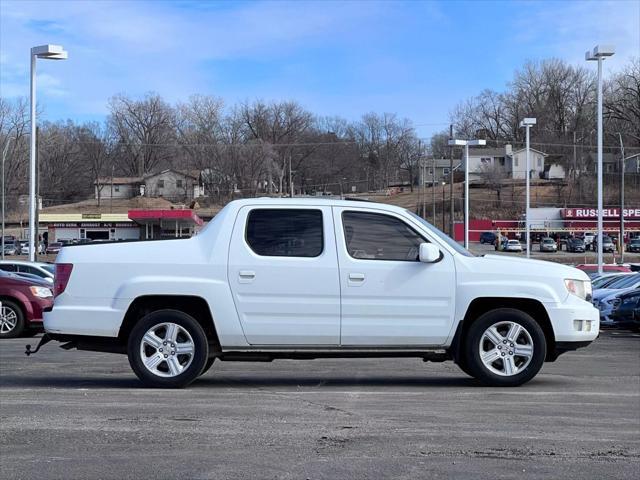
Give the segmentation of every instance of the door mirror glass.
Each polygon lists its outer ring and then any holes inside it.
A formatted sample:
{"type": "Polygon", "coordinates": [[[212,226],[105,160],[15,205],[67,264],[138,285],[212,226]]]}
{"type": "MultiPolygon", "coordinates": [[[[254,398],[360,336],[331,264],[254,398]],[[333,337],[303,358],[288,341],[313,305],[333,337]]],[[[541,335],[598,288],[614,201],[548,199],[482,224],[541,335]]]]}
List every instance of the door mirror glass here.
{"type": "Polygon", "coordinates": [[[431,243],[421,243],[419,247],[419,260],[424,263],[434,263],[440,260],[441,254],[439,248],[435,245],[431,243]]]}

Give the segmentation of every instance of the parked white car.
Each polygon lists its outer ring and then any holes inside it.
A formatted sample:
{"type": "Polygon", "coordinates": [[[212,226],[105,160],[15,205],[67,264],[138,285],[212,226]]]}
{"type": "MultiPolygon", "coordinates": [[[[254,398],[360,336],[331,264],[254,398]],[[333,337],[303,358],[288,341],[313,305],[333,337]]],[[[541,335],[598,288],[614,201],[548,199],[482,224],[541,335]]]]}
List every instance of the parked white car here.
{"type": "Polygon", "coordinates": [[[599,312],[590,304],[591,282],[583,271],[555,263],[493,255],[475,256],[418,216],[400,207],[366,202],[310,198],[276,199],[265,198],[231,201],[195,238],[82,246],[62,249],[57,258],[54,307],[43,320],[47,334],[37,347],[51,339],[67,343],[64,347],[125,353],[135,374],[148,386],[183,387],[208,370],[214,360],[268,361],[279,358],[366,357],[416,357],[434,361],[453,360],[466,372],[488,385],[515,386],[534,378],[545,361],[554,361],[560,353],[588,345],[599,333],[599,312]]]}
{"type": "Polygon", "coordinates": [[[49,283],[53,284],[54,274],[54,265],[50,263],[38,262],[33,262],[17,260],[0,260],[0,270],[8,272],[21,274],[21,273],[34,275],[49,283]]]}
{"type": "Polygon", "coordinates": [[[517,252],[522,252],[523,250],[522,244],[521,244],[519,240],[512,239],[505,242],[504,247],[504,251],[517,252]]]}

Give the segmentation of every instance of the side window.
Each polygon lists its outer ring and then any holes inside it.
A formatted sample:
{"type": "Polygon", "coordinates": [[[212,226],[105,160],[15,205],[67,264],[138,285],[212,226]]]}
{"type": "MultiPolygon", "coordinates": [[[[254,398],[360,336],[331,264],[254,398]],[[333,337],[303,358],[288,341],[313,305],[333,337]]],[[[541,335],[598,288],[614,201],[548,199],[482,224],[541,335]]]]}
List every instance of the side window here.
{"type": "Polygon", "coordinates": [[[6,271],[9,272],[15,272],[16,270],[15,265],[9,264],[1,264],[0,266],[0,270],[6,271]]]}
{"type": "Polygon", "coordinates": [[[357,259],[404,261],[418,261],[420,244],[427,241],[423,238],[404,222],[394,217],[382,214],[363,212],[343,212],[342,217],[346,248],[350,256],[357,259]]]}
{"type": "Polygon", "coordinates": [[[263,256],[310,257],[317,257],[323,252],[323,233],[322,214],[321,210],[301,209],[254,209],[248,215],[246,231],[246,240],[252,250],[257,254],[263,256]]]}

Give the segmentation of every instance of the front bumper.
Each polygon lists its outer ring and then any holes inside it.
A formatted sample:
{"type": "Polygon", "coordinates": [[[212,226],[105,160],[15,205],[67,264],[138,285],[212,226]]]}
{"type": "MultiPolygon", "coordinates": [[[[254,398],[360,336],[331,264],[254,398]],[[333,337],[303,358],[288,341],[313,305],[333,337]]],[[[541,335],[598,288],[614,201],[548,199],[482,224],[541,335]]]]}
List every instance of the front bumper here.
{"type": "Polygon", "coordinates": [[[570,296],[566,303],[558,304],[546,305],[547,310],[554,332],[556,343],[563,342],[590,342],[596,339],[599,334],[600,328],[600,312],[588,302],[581,300],[576,297],[570,296]]]}

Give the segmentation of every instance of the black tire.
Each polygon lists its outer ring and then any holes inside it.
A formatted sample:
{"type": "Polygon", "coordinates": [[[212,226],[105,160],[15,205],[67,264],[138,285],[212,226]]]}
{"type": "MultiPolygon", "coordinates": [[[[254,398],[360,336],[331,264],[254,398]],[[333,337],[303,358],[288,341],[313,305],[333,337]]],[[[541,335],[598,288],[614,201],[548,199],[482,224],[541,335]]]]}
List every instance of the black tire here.
{"type": "MultiPolygon", "coordinates": [[[[521,310],[506,308],[501,308],[486,313],[473,322],[467,333],[464,345],[467,365],[470,373],[483,384],[489,386],[514,387],[524,384],[533,378],[540,370],[545,360],[547,347],[544,333],[538,323],[529,315],[521,310]],[[521,362],[522,371],[508,376],[497,374],[484,364],[480,357],[481,341],[484,334],[490,327],[498,324],[504,325],[508,322],[520,325],[528,335],[533,348],[533,352],[527,365],[523,358],[515,356],[511,358],[513,362],[521,362]]],[[[506,368],[502,359],[498,358],[494,361],[506,368]]],[[[505,345],[505,349],[509,349],[509,345],[505,345]]],[[[500,354],[504,357],[505,353],[500,354]]],[[[494,367],[496,363],[490,366],[494,367]]]]}
{"type": "Polygon", "coordinates": [[[200,376],[204,375],[211,367],[213,364],[215,360],[215,357],[213,357],[208,359],[201,373],[200,372],[200,376]]]}
{"type": "MultiPolygon", "coordinates": [[[[8,331],[4,332],[0,332],[0,338],[15,338],[20,336],[24,333],[26,326],[25,316],[22,310],[18,304],[11,300],[0,300],[4,313],[11,316],[11,321],[15,321],[15,326],[8,331]]],[[[3,325],[2,329],[8,328],[3,325]]]]}
{"type": "MultiPolygon", "coordinates": [[[[174,310],[160,310],[151,313],[142,318],[134,327],[128,339],[128,357],[131,367],[136,375],[146,386],[161,388],[181,388],[187,386],[199,376],[207,363],[209,350],[206,334],[199,323],[192,317],[180,311],[174,310]],[[161,324],[174,324],[185,330],[191,338],[189,340],[193,346],[193,351],[190,358],[190,362],[183,358],[181,359],[186,365],[181,373],[171,376],[161,376],[161,374],[155,374],[145,366],[142,356],[142,339],[149,330],[155,327],[162,329],[161,324]]],[[[164,362],[166,370],[169,370],[169,364],[165,361],[161,360],[158,365],[159,369],[164,362]]],[[[163,355],[157,351],[152,355],[163,355]]],[[[177,354],[174,358],[178,359],[181,355],[177,354]]]]}

